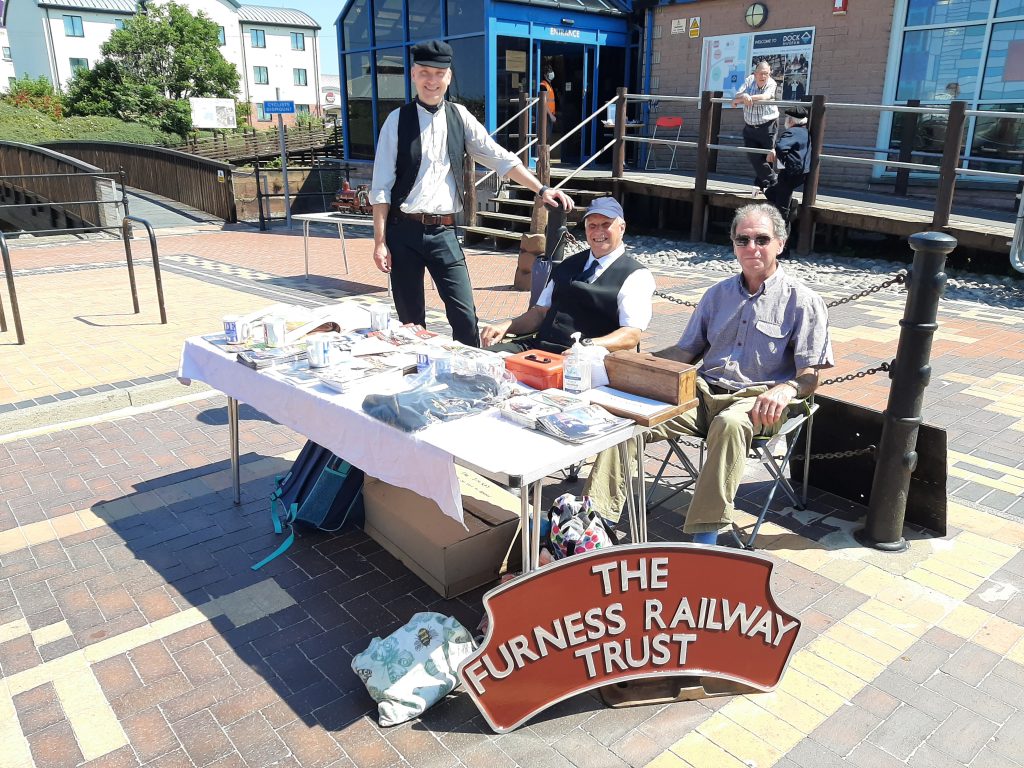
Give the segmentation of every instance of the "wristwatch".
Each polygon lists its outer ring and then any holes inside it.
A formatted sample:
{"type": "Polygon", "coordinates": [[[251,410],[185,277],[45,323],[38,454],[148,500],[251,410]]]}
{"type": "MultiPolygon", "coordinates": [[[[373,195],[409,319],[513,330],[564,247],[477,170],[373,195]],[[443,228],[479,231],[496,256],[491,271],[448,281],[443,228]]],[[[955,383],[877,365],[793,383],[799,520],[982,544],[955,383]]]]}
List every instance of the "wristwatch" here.
{"type": "Polygon", "coordinates": [[[784,385],[788,386],[793,388],[797,397],[801,396],[800,395],[800,387],[799,383],[795,380],[789,380],[784,382],[784,385]]]}
{"type": "Polygon", "coordinates": [[[542,185],[536,194],[538,197],[542,197],[546,191],[550,189],[547,185],[542,185]]]}
{"type": "Polygon", "coordinates": [[[580,339],[580,344],[584,346],[590,346],[594,344],[593,338],[586,337],[580,339]]]}

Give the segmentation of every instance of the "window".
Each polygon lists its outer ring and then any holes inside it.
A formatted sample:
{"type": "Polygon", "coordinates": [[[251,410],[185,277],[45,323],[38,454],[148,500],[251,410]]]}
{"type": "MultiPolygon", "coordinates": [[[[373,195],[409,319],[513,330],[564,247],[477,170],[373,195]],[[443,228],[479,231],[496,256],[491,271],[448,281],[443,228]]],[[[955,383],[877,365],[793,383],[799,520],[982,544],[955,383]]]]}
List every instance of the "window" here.
{"type": "Polygon", "coordinates": [[[256,48],[266,48],[265,31],[260,29],[252,29],[250,33],[251,47],[256,48]]]}
{"type": "Polygon", "coordinates": [[[218,26],[218,45],[222,47],[226,44],[226,39],[225,28],[222,26],[218,26]]]}
{"type": "Polygon", "coordinates": [[[73,73],[77,73],[81,70],[89,70],[88,60],[85,58],[70,58],[70,66],[73,73]]]}
{"type": "Polygon", "coordinates": [[[296,114],[309,114],[310,108],[308,104],[295,104],[296,114]]]}
{"type": "Polygon", "coordinates": [[[482,33],[485,27],[484,10],[483,0],[446,0],[448,29],[448,35],[459,35],[469,33],[482,33]]]}
{"type": "Polygon", "coordinates": [[[256,103],[257,115],[257,122],[269,122],[271,119],[271,117],[265,113],[263,103],[256,103]]]}
{"type": "Polygon", "coordinates": [[[114,19],[115,29],[119,30],[123,30],[125,27],[125,19],[114,19]]]}
{"type": "Polygon", "coordinates": [[[65,35],[69,37],[84,37],[83,23],[81,16],[63,15],[63,19],[65,35]]]}
{"type": "Polygon", "coordinates": [[[301,32],[291,32],[291,46],[292,50],[303,51],[305,50],[305,35],[301,32]]]}
{"type": "Polygon", "coordinates": [[[307,70],[303,68],[293,69],[293,84],[299,86],[307,86],[307,70]]]}
{"type": "Polygon", "coordinates": [[[268,68],[263,66],[254,66],[253,71],[255,84],[269,84],[269,79],[268,68]]]}
{"type": "Polygon", "coordinates": [[[369,16],[369,2],[353,2],[349,7],[343,23],[344,50],[356,50],[369,47],[370,43],[369,16]]]}
{"type": "Polygon", "coordinates": [[[416,40],[436,38],[442,36],[442,16],[439,5],[439,0],[408,0],[408,19],[410,39],[416,40]]]}
{"type": "Polygon", "coordinates": [[[10,47],[4,46],[2,49],[2,56],[3,60],[8,61],[12,61],[11,51],[10,47]]]}
{"type": "Polygon", "coordinates": [[[389,43],[402,43],[405,38],[405,32],[403,0],[375,0],[374,9],[375,44],[379,45],[389,43]]]}

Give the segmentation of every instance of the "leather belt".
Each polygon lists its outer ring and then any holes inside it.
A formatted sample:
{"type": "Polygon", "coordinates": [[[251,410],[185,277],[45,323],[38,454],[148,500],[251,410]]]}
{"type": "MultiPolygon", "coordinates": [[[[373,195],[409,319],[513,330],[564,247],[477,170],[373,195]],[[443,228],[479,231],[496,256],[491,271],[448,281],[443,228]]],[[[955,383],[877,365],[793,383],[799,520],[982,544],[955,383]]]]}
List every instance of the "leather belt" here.
{"type": "Polygon", "coordinates": [[[407,213],[399,209],[395,209],[391,212],[394,219],[403,219],[413,221],[421,224],[425,226],[452,226],[456,223],[454,214],[407,213]]]}

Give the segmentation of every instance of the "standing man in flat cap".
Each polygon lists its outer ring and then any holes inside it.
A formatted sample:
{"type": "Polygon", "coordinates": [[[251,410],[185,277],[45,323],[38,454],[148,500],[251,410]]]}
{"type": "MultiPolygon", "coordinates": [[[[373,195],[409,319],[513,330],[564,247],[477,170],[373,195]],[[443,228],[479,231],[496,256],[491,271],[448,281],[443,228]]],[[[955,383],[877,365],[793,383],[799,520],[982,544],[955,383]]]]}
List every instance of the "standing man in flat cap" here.
{"type": "Polygon", "coordinates": [[[498,146],[465,107],[443,100],[451,80],[452,48],[439,40],[413,45],[411,78],[417,94],[415,100],[392,112],[383,125],[376,150],[371,193],[374,224],[374,261],[380,270],[391,275],[392,296],[401,322],[425,325],[424,269],[428,270],[444,304],[454,340],[479,347],[476,310],[467,265],[454,228],[455,216],[463,207],[465,155],[535,192],[545,204],[572,209],[573,201],[565,194],[542,185],[515,155],[498,146]]]}
{"type": "Polygon", "coordinates": [[[785,129],[778,137],[773,152],[767,155],[768,162],[775,164],[779,169],[776,183],[765,191],[766,198],[778,209],[788,226],[792,217],[790,207],[794,190],[803,185],[810,170],[810,142],[808,128],[808,111],[802,107],[791,107],[785,110],[785,129]]]}
{"type": "Polygon", "coordinates": [[[549,281],[533,306],[516,318],[481,327],[482,344],[494,351],[519,352],[530,348],[560,353],[571,347],[573,333],[580,332],[583,345],[603,346],[610,351],[635,348],[652,317],[652,303],[655,281],[649,269],[625,254],[623,239],[626,226],[622,207],[613,197],[595,198],[584,215],[584,226],[590,249],[567,258],[554,267],[549,281]],[[530,338],[509,342],[501,341],[506,334],[536,334],[530,338]]]}

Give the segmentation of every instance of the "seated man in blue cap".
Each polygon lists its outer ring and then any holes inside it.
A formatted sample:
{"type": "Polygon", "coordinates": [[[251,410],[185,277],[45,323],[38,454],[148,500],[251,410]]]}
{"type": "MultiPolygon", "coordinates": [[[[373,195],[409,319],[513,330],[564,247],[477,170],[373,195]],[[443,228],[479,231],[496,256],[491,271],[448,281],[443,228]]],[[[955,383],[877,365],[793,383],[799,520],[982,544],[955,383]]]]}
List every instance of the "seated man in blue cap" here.
{"type": "MultiPolygon", "coordinates": [[[[454,339],[470,346],[479,346],[477,317],[468,268],[455,232],[455,215],[462,211],[466,173],[476,161],[534,192],[545,204],[571,210],[574,202],[563,192],[544,186],[519,158],[496,144],[484,128],[464,106],[444,101],[452,76],[453,48],[441,41],[433,40],[412,46],[411,78],[416,92],[415,100],[390,113],[382,126],[376,150],[371,189],[374,231],[374,260],[379,270],[390,274],[393,299],[401,322],[426,325],[423,271],[429,272],[444,305],[454,339]]],[[[467,67],[479,66],[479,62],[468,62],[467,67]]]]}
{"type": "Polygon", "coordinates": [[[582,343],[606,347],[610,351],[635,348],[651,319],[655,282],[651,271],[626,254],[623,242],[625,224],[622,206],[613,197],[599,197],[590,205],[583,218],[589,250],[571,256],[554,267],[549,280],[534,306],[516,318],[481,327],[481,344],[493,351],[518,352],[533,348],[561,354],[572,345],[572,333],[581,332],[582,343]],[[507,333],[516,336],[536,334],[528,338],[502,343],[507,333]]]}

